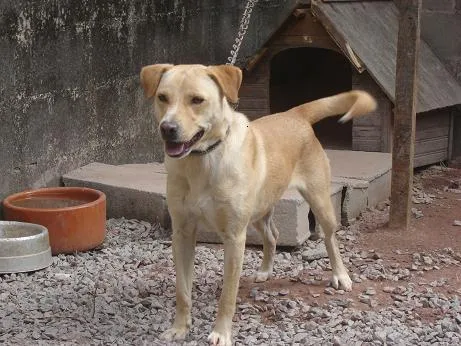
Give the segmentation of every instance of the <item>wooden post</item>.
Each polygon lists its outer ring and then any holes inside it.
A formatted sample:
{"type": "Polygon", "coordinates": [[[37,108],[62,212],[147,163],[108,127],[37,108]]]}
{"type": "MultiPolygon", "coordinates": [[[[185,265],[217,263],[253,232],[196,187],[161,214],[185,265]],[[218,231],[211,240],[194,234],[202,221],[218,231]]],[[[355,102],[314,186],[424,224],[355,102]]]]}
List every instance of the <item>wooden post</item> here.
{"type": "Polygon", "coordinates": [[[399,0],[400,10],[396,67],[395,108],[393,134],[391,196],[390,217],[389,224],[390,228],[408,229],[410,223],[414,160],[414,152],[417,94],[417,70],[420,36],[420,22],[421,0],[399,0]]]}

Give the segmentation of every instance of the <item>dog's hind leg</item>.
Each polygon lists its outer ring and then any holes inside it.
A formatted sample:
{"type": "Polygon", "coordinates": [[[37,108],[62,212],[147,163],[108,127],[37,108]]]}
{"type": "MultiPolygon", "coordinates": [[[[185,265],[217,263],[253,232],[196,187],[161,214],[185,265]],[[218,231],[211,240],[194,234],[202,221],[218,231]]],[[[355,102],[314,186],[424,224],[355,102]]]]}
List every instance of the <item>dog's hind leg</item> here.
{"type": "Polygon", "coordinates": [[[263,239],[263,259],[260,267],[255,277],[255,282],[262,282],[266,281],[271,275],[273,270],[273,266],[276,247],[276,243],[279,235],[279,233],[276,227],[273,219],[273,215],[274,209],[272,208],[267,214],[253,224],[256,229],[261,235],[263,239]]]}
{"type": "Polygon", "coordinates": [[[312,211],[313,210],[309,210],[308,218],[310,235],[308,239],[311,240],[315,241],[324,237],[323,231],[319,223],[316,222],[315,216],[312,211]]]}
{"type": "Polygon", "coordinates": [[[347,291],[351,291],[352,282],[344,265],[341,257],[335,234],[337,226],[336,219],[331,201],[329,175],[324,172],[318,172],[310,176],[315,178],[306,183],[304,187],[298,187],[299,193],[304,197],[311,207],[316,218],[322,227],[325,237],[324,239],[331,265],[333,274],[332,281],[332,285],[337,289],[341,288],[347,291]]]}

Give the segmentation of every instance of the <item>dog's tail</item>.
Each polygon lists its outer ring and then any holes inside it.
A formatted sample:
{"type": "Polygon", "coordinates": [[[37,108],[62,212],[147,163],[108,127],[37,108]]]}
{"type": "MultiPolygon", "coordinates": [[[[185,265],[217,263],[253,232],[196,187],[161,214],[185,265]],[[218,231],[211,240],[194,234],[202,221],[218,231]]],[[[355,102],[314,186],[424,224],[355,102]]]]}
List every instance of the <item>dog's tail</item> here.
{"type": "Polygon", "coordinates": [[[354,91],[346,92],[316,100],[296,107],[293,110],[298,114],[302,115],[303,119],[307,119],[311,125],[325,118],[337,115],[344,114],[339,120],[339,122],[343,123],[355,118],[366,114],[375,110],[377,105],[375,99],[365,91],[355,90],[354,91]]]}

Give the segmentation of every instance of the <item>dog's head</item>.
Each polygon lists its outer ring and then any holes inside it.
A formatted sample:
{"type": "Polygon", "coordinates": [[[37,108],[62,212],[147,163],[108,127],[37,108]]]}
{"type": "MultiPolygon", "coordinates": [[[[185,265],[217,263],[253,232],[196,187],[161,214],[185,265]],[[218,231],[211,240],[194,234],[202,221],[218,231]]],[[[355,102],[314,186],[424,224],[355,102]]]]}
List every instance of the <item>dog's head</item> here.
{"type": "Polygon", "coordinates": [[[242,74],[239,68],[227,65],[214,66],[157,64],[147,66],[142,69],[140,75],[141,81],[146,97],[153,98],[155,116],[158,122],[161,135],[165,145],[165,151],[168,156],[179,158],[185,157],[193,150],[204,150],[214,141],[222,139],[224,135],[222,127],[224,107],[228,107],[227,100],[231,102],[238,102],[238,92],[242,79],[242,74]]]}

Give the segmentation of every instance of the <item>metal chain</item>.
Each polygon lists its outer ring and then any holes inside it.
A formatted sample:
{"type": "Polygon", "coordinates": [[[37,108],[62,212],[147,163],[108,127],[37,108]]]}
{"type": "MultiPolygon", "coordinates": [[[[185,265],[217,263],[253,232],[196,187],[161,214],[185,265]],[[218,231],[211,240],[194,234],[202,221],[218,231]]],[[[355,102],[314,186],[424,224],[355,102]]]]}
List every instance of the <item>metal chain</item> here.
{"type": "Polygon", "coordinates": [[[254,7],[258,2],[260,0],[248,0],[243,14],[240,23],[239,30],[235,39],[234,43],[230,52],[230,56],[227,59],[227,63],[225,64],[231,65],[235,65],[240,48],[242,42],[247,31],[250,21],[251,14],[254,7]]]}
{"type": "MultiPolygon", "coordinates": [[[[254,7],[258,2],[260,0],[248,0],[243,14],[240,23],[238,32],[231,50],[230,55],[227,59],[226,65],[235,65],[240,48],[241,44],[242,43],[248,28],[250,21],[251,14],[254,7]]],[[[239,99],[237,102],[231,105],[237,111],[239,104],[239,99]]]]}

